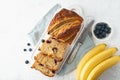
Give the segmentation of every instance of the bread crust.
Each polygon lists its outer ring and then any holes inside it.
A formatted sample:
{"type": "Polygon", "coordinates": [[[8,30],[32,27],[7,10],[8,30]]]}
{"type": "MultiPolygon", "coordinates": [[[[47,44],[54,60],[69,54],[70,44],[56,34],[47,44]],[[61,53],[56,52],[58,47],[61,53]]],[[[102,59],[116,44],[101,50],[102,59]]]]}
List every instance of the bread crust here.
{"type": "Polygon", "coordinates": [[[52,27],[54,25],[58,22],[62,22],[61,21],[69,18],[76,17],[81,21],[83,21],[83,18],[73,11],[65,9],[64,7],[62,10],[57,13],[56,14],[51,21],[49,25],[48,30],[49,31],[52,27]]]}
{"type": "MultiPolygon", "coordinates": [[[[63,9],[55,15],[51,21],[48,27],[48,34],[49,34],[53,37],[59,40],[64,42],[68,40],[70,36],[73,32],[73,31],[77,30],[79,30],[81,26],[82,21],[83,23],[83,18],[73,11],[65,9],[63,9]],[[77,23],[74,22],[78,21],[77,22],[77,23]],[[67,34],[68,33],[70,34],[67,34]]],[[[77,33],[78,31],[75,32],[77,33]]]]}

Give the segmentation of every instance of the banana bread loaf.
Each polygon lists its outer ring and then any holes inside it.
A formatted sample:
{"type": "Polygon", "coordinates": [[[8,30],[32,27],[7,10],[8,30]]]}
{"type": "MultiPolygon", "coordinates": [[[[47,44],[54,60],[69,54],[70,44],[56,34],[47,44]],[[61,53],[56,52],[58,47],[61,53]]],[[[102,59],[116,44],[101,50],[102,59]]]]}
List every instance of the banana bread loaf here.
{"type": "Polygon", "coordinates": [[[76,35],[80,29],[81,27],[80,28],[82,21],[83,23],[83,18],[73,11],[65,9],[63,9],[55,15],[51,21],[48,27],[48,34],[50,34],[50,37],[45,41],[43,41],[42,45],[39,47],[40,53],[37,54],[34,59],[35,59],[35,61],[33,65],[32,64],[32,68],[33,68],[41,72],[45,75],[51,77],[52,77],[56,74],[55,73],[59,68],[60,62],[63,60],[64,56],[65,53],[68,45],[71,44],[76,35]]]}
{"type": "Polygon", "coordinates": [[[63,9],[54,16],[49,25],[48,30],[48,34],[50,34],[50,35],[58,40],[65,42],[66,41],[72,37],[73,33],[75,34],[79,31],[82,21],[83,23],[83,18],[73,11],[69,10],[63,8],[63,9]]]}

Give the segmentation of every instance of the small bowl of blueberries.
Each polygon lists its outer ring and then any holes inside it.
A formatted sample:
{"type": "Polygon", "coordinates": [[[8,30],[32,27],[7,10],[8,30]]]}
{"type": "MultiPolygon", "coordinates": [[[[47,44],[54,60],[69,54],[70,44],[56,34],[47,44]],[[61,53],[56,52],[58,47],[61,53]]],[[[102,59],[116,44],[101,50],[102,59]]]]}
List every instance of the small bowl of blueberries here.
{"type": "Polygon", "coordinates": [[[92,34],[95,39],[100,40],[105,40],[110,38],[111,36],[112,30],[109,24],[105,22],[99,22],[95,24],[92,29],[92,34]]]}

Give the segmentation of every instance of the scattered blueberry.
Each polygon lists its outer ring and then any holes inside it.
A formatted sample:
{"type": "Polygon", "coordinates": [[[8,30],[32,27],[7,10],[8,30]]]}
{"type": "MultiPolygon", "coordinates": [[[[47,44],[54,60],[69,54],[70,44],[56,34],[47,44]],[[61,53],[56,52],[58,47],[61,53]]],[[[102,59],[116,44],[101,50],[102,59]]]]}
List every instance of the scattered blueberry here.
{"type": "Polygon", "coordinates": [[[27,60],[26,59],[25,64],[29,64],[29,61],[27,60]]]}
{"type": "Polygon", "coordinates": [[[97,38],[102,39],[106,37],[107,35],[111,33],[111,29],[108,25],[107,23],[101,22],[99,23],[97,23],[95,27],[94,33],[97,38]]]}
{"type": "Polygon", "coordinates": [[[23,51],[27,51],[27,49],[23,49],[23,51]]]}
{"type": "Polygon", "coordinates": [[[29,48],[30,53],[32,50],[32,48],[29,48]]]}
{"type": "Polygon", "coordinates": [[[41,40],[43,44],[45,41],[44,39],[41,40]]]}
{"type": "Polygon", "coordinates": [[[29,46],[32,44],[28,43],[26,44],[29,46]]]}

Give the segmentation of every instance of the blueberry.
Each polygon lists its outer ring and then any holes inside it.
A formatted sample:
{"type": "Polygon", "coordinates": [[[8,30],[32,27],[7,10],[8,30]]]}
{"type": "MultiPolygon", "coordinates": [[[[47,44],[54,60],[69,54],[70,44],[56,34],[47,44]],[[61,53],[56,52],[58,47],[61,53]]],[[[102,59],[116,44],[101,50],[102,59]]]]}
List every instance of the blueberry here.
{"type": "Polygon", "coordinates": [[[99,34],[99,30],[94,30],[94,34],[97,35],[99,34]]]}
{"type": "Polygon", "coordinates": [[[28,64],[30,62],[27,60],[26,59],[25,64],[28,64]]]}
{"type": "Polygon", "coordinates": [[[106,32],[102,32],[102,37],[105,38],[106,36],[106,32]]]}
{"type": "Polygon", "coordinates": [[[109,31],[108,30],[107,26],[104,31],[105,32],[109,31]]]}
{"type": "Polygon", "coordinates": [[[111,30],[107,31],[108,34],[112,33],[111,32],[111,30]]]}
{"type": "Polygon", "coordinates": [[[97,23],[96,26],[101,26],[101,23],[97,23]]]}
{"type": "Polygon", "coordinates": [[[99,31],[100,35],[103,31],[101,30],[99,31]]]}
{"type": "Polygon", "coordinates": [[[48,40],[45,42],[50,43],[51,43],[51,40],[48,40]]]}
{"type": "Polygon", "coordinates": [[[97,26],[106,26],[108,25],[104,22],[101,22],[97,23],[97,26]]]}
{"type": "Polygon", "coordinates": [[[105,27],[109,27],[107,23],[104,23],[104,25],[105,27]]]}
{"type": "Polygon", "coordinates": [[[52,69],[52,73],[55,73],[54,69],[53,71],[52,69]]]}
{"type": "Polygon", "coordinates": [[[99,35],[96,35],[97,38],[99,38],[99,35]]]}
{"type": "Polygon", "coordinates": [[[111,32],[111,28],[109,26],[108,29],[107,33],[110,34],[111,32]]]}
{"type": "Polygon", "coordinates": [[[106,35],[104,35],[103,38],[106,38],[106,35]]]}
{"type": "Polygon", "coordinates": [[[104,26],[104,22],[100,22],[100,23],[95,24],[98,26],[104,26]]]}
{"type": "Polygon", "coordinates": [[[28,43],[26,44],[29,46],[32,44],[28,43]]]}
{"type": "Polygon", "coordinates": [[[104,37],[101,35],[102,34],[98,35],[98,38],[102,39],[104,37]]]}
{"type": "Polygon", "coordinates": [[[98,35],[94,35],[98,38],[100,36],[98,35]]]}
{"type": "Polygon", "coordinates": [[[29,48],[30,53],[32,50],[32,48],[29,48]]]}
{"type": "Polygon", "coordinates": [[[44,39],[41,40],[43,44],[45,41],[44,39]]]}
{"type": "Polygon", "coordinates": [[[96,35],[94,35],[98,38],[100,34],[96,35]]]}
{"type": "Polygon", "coordinates": [[[105,28],[104,27],[103,25],[101,28],[101,29],[103,32],[105,28]]]}
{"type": "Polygon", "coordinates": [[[96,30],[100,30],[101,28],[101,26],[97,26],[97,24],[95,28],[96,30]]]}
{"type": "Polygon", "coordinates": [[[94,33],[96,37],[101,39],[106,37],[106,35],[111,33],[111,29],[108,25],[108,24],[104,22],[100,22],[96,24],[95,28],[94,33]]]}
{"type": "Polygon", "coordinates": [[[23,49],[23,51],[27,51],[27,49],[23,49]]]}

